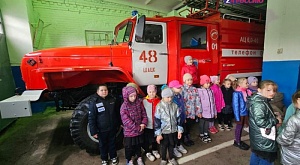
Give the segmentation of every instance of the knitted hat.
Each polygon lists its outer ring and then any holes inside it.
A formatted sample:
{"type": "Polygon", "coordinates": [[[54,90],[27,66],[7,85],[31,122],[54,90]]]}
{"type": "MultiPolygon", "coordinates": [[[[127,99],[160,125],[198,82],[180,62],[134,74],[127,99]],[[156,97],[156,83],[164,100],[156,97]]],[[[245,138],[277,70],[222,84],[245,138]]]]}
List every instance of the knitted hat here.
{"type": "Polygon", "coordinates": [[[214,83],[218,80],[219,76],[210,76],[211,82],[214,83]]]}
{"type": "Polygon", "coordinates": [[[189,59],[192,59],[192,56],[185,56],[184,58],[184,62],[187,64],[189,61],[189,59]]]}
{"type": "Polygon", "coordinates": [[[207,75],[204,75],[200,76],[200,85],[202,85],[206,83],[210,83],[210,79],[207,75]]]}
{"type": "Polygon", "coordinates": [[[131,82],[126,85],[128,87],[129,86],[134,87],[138,92],[138,86],[134,83],[131,82]]]}
{"type": "Polygon", "coordinates": [[[171,89],[170,88],[166,88],[162,90],[161,95],[163,97],[172,97],[173,95],[173,93],[171,89]]]}
{"type": "Polygon", "coordinates": [[[122,89],[122,94],[125,102],[126,101],[127,101],[129,97],[129,95],[133,93],[137,93],[136,89],[134,87],[130,86],[127,86],[122,89]]]}
{"type": "Polygon", "coordinates": [[[237,80],[237,78],[231,75],[226,77],[228,78],[226,79],[229,79],[233,82],[237,80]]]}
{"type": "Polygon", "coordinates": [[[171,88],[175,87],[173,88],[179,88],[183,86],[179,83],[179,81],[178,80],[174,80],[169,83],[169,87],[171,88]]]}
{"type": "Polygon", "coordinates": [[[247,79],[249,84],[250,84],[255,81],[259,82],[257,81],[259,80],[255,77],[253,76],[249,76],[251,77],[247,77],[249,78],[247,79]]]}
{"type": "Polygon", "coordinates": [[[183,82],[184,82],[188,79],[192,79],[192,75],[189,73],[185,73],[183,76],[183,82]]]}
{"type": "Polygon", "coordinates": [[[157,92],[157,87],[156,86],[152,84],[153,85],[148,85],[147,88],[147,93],[151,92],[149,91],[153,91],[157,92]]]}

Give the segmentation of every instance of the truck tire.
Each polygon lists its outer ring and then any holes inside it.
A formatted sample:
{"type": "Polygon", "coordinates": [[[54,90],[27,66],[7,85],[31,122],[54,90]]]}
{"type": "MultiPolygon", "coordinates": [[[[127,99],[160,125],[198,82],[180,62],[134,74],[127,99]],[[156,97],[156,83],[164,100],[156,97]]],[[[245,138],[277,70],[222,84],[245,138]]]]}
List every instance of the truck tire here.
{"type": "MultiPolygon", "coordinates": [[[[90,134],[88,123],[88,112],[89,106],[91,101],[93,101],[91,95],[80,102],[73,112],[72,117],[70,121],[70,129],[71,137],[72,137],[75,144],[79,145],[80,148],[86,150],[86,152],[92,155],[99,155],[100,153],[99,149],[98,140],[92,137],[90,134]]],[[[121,149],[123,146],[123,132],[121,128],[121,127],[118,128],[120,128],[117,132],[116,139],[116,145],[117,149],[121,149]]]]}

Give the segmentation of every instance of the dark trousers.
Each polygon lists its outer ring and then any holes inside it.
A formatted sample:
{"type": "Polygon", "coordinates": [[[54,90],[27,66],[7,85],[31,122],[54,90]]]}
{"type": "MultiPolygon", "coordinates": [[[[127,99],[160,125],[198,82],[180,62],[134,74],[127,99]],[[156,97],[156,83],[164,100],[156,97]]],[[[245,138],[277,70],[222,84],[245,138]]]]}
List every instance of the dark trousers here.
{"type": "Polygon", "coordinates": [[[223,121],[225,125],[227,125],[231,123],[231,114],[229,114],[217,113],[218,124],[222,124],[223,121]]]}
{"type": "Polygon", "coordinates": [[[246,121],[248,117],[249,116],[240,116],[240,121],[237,122],[236,120],[235,138],[235,141],[238,143],[240,143],[241,139],[242,130],[246,121]]]}
{"type": "Polygon", "coordinates": [[[200,118],[199,131],[199,133],[203,135],[204,134],[208,135],[206,134],[208,134],[209,125],[209,121],[208,120],[204,118],[200,118]]]}
{"type": "Polygon", "coordinates": [[[154,150],[157,151],[158,149],[158,145],[154,136],[154,129],[150,129],[146,128],[144,131],[144,144],[143,142],[142,147],[145,151],[145,153],[152,153],[150,152],[154,150]],[[150,146],[152,146],[151,148],[150,150],[150,146]]]}
{"type": "Polygon", "coordinates": [[[133,156],[137,155],[137,157],[141,157],[141,146],[143,145],[139,144],[137,145],[125,146],[125,156],[126,160],[130,161],[133,156]]]}
{"type": "Polygon", "coordinates": [[[109,131],[105,132],[102,132],[98,134],[99,145],[101,157],[102,160],[108,160],[108,153],[110,157],[110,159],[117,157],[116,147],[115,145],[116,135],[115,131],[109,131]]]}
{"type": "Polygon", "coordinates": [[[167,151],[169,155],[169,158],[170,160],[174,158],[173,154],[173,150],[175,146],[177,139],[177,131],[176,133],[166,134],[162,134],[163,138],[160,143],[161,148],[161,152],[162,160],[167,160],[167,151]]]}
{"type": "MultiPolygon", "coordinates": [[[[183,142],[184,136],[181,137],[181,138],[177,140],[177,146],[180,146],[183,142]]],[[[183,121],[182,126],[184,129],[186,126],[185,127],[186,123],[184,122],[183,121]]]]}
{"type": "Polygon", "coordinates": [[[186,122],[184,126],[184,135],[186,136],[190,134],[190,131],[192,126],[195,122],[195,119],[186,118],[186,122]]]}

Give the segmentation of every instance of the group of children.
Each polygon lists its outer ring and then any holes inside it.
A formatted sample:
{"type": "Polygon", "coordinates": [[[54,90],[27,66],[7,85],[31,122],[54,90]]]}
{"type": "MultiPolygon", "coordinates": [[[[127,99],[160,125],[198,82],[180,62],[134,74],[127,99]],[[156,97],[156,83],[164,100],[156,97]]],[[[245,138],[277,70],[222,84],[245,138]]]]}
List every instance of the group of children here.
{"type": "MultiPolygon", "coordinates": [[[[191,138],[191,128],[198,118],[199,122],[199,137],[205,144],[212,141],[209,133],[217,133],[218,131],[231,130],[232,126],[231,120],[233,112],[234,114],[237,126],[236,125],[234,146],[244,150],[250,149],[248,145],[241,141],[241,133],[244,125],[247,125],[248,119],[248,113],[246,107],[246,98],[252,94],[257,85],[257,78],[253,77],[246,78],[232,79],[225,79],[221,87],[219,76],[212,76],[202,75],[198,78],[192,77],[198,74],[189,72],[197,71],[192,67],[196,67],[192,63],[191,57],[185,57],[186,64],[183,68],[182,77],[183,86],[178,80],[172,80],[169,84],[162,87],[161,94],[161,101],[157,94],[157,87],[154,85],[148,85],[147,90],[147,96],[143,99],[138,97],[138,89],[133,85],[128,85],[122,89],[122,93],[124,101],[120,109],[120,113],[124,130],[124,140],[126,163],[128,165],[133,165],[133,161],[132,157],[137,156],[137,165],[143,165],[141,148],[143,148],[147,158],[151,161],[161,158],[161,165],[167,164],[167,151],[170,164],[176,165],[179,164],[174,157],[180,157],[188,151],[182,145],[188,146],[195,145],[191,138]],[[216,128],[214,122],[216,118],[218,122],[218,129],[216,128]],[[160,153],[158,150],[158,144],[161,148],[160,153]],[[194,84],[194,80],[200,81],[194,84]],[[248,87],[248,80],[250,85],[248,87]]],[[[107,153],[100,153],[106,156],[101,156],[102,160],[102,165],[107,165],[108,161],[102,159],[107,157],[107,153]]],[[[116,161],[112,164],[117,164],[116,161]]]]}

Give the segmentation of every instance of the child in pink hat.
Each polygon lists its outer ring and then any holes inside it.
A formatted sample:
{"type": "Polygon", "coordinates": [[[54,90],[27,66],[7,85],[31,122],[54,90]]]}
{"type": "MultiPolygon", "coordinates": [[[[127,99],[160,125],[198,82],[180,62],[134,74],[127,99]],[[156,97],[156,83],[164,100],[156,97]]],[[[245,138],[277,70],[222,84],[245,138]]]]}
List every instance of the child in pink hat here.
{"type": "Polygon", "coordinates": [[[205,143],[213,141],[212,140],[209,135],[208,130],[209,132],[209,122],[213,122],[216,117],[217,119],[217,113],[215,105],[215,100],[213,92],[210,88],[210,79],[207,75],[204,75],[200,76],[200,82],[201,88],[198,88],[198,94],[200,99],[202,110],[201,114],[197,115],[200,119],[200,136],[199,134],[200,139],[205,143]]]}
{"type": "MultiPolygon", "coordinates": [[[[169,88],[173,91],[174,95],[172,99],[173,102],[179,107],[180,117],[180,121],[181,121],[180,125],[184,128],[185,128],[186,114],[184,102],[183,96],[181,94],[182,90],[182,86],[178,80],[174,80],[169,83],[169,88]]],[[[182,154],[186,154],[187,152],[187,150],[182,146],[182,142],[184,142],[180,139],[179,138],[176,145],[175,143],[175,147],[173,151],[174,156],[178,157],[182,157],[182,154]]],[[[185,145],[190,145],[187,143],[185,143],[185,145]]]]}

